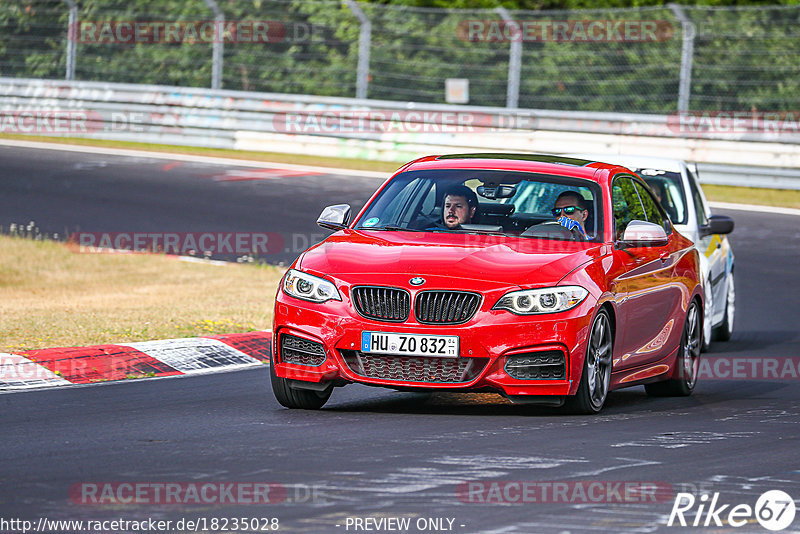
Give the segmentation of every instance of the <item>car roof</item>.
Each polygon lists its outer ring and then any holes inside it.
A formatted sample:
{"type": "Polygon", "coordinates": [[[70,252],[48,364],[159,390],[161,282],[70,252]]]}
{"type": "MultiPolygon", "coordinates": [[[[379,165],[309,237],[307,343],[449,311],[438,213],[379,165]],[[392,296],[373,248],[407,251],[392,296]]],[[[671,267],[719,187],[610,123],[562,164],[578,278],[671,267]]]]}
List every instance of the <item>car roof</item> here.
{"type": "Polygon", "coordinates": [[[612,171],[623,170],[619,165],[600,162],[588,159],[542,154],[492,153],[461,154],[437,155],[424,157],[411,162],[399,170],[403,171],[444,169],[496,169],[514,171],[549,173],[580,178],[593,179],[599,169],[612,171]]]}
{"type": "Polygon", "coordinates": [[[601,154],[579,153],[577,154],[568,154],[566,157],[574,158],[591,159],[619,165],[629,168],[633,170],[650,168],[670,172],[681,173],[682,168],[686,163],[679,159],[637,155],[623,154],[601,154]]]}

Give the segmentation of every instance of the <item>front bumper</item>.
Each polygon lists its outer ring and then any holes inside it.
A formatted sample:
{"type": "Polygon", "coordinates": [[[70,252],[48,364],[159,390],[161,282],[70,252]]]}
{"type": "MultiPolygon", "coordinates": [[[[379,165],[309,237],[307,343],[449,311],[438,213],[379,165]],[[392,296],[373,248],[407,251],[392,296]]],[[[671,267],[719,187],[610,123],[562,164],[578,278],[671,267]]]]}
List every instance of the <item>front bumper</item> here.
{"type": "Polygon", "coordinates": [[[520,396],[561,396],[575,394],[580,377],[594,306],[591,297],[572,310],[548,315],[520,316],[501,310],[480,309],[469,322],[459,325],[421,325],[412,320],[402,323],[381,322],[354,315],[344,302],[310,303],[298,300],[279,292],[276,302],[273,345],[273,362],[276,376],[293,380],[292,386],[319,389],[322,385],[356,383],[402,389],[473,390],[492,390],[512,398],[520,396]],[[460,341],[460,355],[456,358],[366,355],[359,351],[362,331],[379,331],[406,334],[457,335],[460,341]],[[281,353],[283,336],[292,336],[321,345],[325,358],[294,359],[304,364],[286,362],[281,353]],[[558,359],[562,358],[563,370],[556,373],[558,359]],[[544,374],[534,369],[543,365],[544,374]]]}

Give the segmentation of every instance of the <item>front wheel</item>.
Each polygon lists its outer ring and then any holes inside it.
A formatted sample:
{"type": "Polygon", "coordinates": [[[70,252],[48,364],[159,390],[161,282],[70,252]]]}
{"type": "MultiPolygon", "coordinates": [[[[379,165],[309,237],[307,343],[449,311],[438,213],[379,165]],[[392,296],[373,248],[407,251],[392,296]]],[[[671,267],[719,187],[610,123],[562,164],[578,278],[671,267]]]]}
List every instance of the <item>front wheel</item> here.
{"type": "Polygon", "coordinates": [[[568,410],[574,413],[587,414],[594,414],[599,412],[602,408],[607,396],[610,384],[612,365],[613,340],[608,313],[602,309],[597,315],[592,325],[582,374],[577,393],[573,396],[567,397],[565,405],[568,410]]]}
{"type": "Polygon", "coordinates": [[[699,364],[701,341],[701,327],[700,312],[697,304],[694,300],[688,309],[675,366],[677,376],[668,380],[645,385],[645,390],[649,396],[690,396],[696,386],[699,364]]]}
{"type": "Polygon", "coordinates": [[[270,379],[274,395],[280,404],[286,408],[295,409],[315,410],[321,408],[327,401],[330,398],[333,388],[329,388],[325,391],[320,391],[291,388],[288,384],[288,380],[277,376],[274,369],[274,360],[270,366],[270,379]]]}

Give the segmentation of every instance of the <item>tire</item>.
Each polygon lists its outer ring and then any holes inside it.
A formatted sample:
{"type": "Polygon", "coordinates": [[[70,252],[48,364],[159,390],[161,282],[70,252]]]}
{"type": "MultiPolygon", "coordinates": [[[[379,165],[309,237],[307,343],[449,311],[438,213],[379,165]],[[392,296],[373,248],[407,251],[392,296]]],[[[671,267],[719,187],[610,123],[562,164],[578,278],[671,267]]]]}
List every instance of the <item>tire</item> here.
{"type": "Polygon", "coordinates": [[[270,379],[274,395],[280,404],[285,407],[291,409],[295,409],[316,410],[321,408],[327,401],[330,398],[333,388],[329,388],[323,392],[319,392],[314,390],[294,389],[288,385],[288,380],[276,375],[274,369],[274,359],[270,366],[270,379]]]}
{"type": "Polygon", "coordinates": [[[584,361],[582,374],[576,395],[565,398],[565,407],[570,413],[587,414],[595,414],[601,411],[609,390],[612,367],[613,345],[613,337],[608,314],[605,310],[601,310],[593,321],[588,342],[587,353],[584,361]]]}
{"type": "Polygon", "coordinates": [[[701,346],[700,312],[696,301],[692,301],[687,312],[687,317],[683,327],[680,345],[673,374],[673,378],[663,381],[645,385],[645,389],[648,395],[657,397],[676,396],[690,396],[696,386],[701,346]]]}
{"type": "Polygon", "coordinates": [[[701,353],[706,352],[710,349],[711,343],[714,339],[714,336],[712,326],[712,315],[713,303],[707,294],[704,309],[704,317],[702,335],[701,353]]]}
{"type": "Polygon", "coordinates": [[[713,330],[713,339],[716,341],[729,341],[732,335],[735,316],[735,289],[733,271],[729,274],[728,289],[726,299],[726,305],[722,323],[713,330]]]}

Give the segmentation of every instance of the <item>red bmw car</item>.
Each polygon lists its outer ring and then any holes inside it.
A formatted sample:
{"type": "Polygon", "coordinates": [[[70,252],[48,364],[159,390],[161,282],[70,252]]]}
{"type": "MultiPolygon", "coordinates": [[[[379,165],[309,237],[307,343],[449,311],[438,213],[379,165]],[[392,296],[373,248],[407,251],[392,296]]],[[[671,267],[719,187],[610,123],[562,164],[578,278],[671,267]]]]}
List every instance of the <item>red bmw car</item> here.
{"type": "Polygon", "coordinates": [[[623,166],[553,156],[494,154],[428,156],[405,165],[381,186],[351,222],[349,205],[328,206],[317,223],[336,232],[300,255],[283,278],[275,303],[271,382],[278,402],[289,408],[317,409],[324,405],[335,387],[355,383],[406,390],[494,391],[515,402],[565,406],[578,413],[599,413],[610,390],[643,384],[650,395],[689,395],[695,388],[702,335],[703,293],[700,283],[698,254],[692,243],[673,229],[668,217],[644,182],[623,166]]]}

